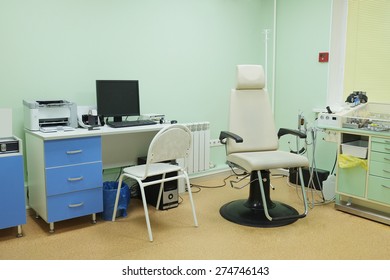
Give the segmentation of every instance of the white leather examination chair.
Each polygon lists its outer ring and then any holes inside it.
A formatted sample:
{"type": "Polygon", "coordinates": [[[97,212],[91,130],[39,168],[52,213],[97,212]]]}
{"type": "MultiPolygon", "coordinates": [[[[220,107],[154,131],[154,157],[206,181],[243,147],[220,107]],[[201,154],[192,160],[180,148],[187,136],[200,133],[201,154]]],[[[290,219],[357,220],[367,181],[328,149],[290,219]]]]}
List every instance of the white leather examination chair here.
{"type": "Polygon", "coordinates": [[[262,65],[237,65],[237,87],[231,91],[230,100],[229,123],[229,130],[220,132],[220,141],[226,145],[226,155],[228,165],[241,169],[250,175],[251,181],[250,185],[249,198],[226,203],[220,210],[220,214],[229,221],[243,225],[258,227],[273,227],[286,225],[306,216],[308,210],[305,187],[301,185],[304,211],[300,215],[297,210],[287,204],[271,200],[270,195],[270,170],[281,168],[297,168],[299,172],[300,182],[304,182],[301,168],[309,165],[308,159],[301,155],[278,150],[278,139],[287,133],[302,138],[307,136],[297,130],[280,129],[277,134],[267,91],[265,87],[264,71],[262,65]]]}

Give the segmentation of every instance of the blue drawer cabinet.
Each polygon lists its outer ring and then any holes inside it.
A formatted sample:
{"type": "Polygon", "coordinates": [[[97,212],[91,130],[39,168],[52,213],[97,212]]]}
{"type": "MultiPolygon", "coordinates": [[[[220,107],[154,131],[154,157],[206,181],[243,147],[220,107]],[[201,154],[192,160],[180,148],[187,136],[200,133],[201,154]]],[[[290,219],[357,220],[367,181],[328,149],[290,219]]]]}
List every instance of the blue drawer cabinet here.
{"type": "Polygon", "coordinates": [[[44,145],[45,153],[45,164],[46,168],[54,167],[77,164],[88,162],[101,161],[101,141],[100,137],[88,137],[86,138],[77,138],[58,140],[49,141],[45,141],[44,145]]]}
{"type": "Polygon", "coordinates": [[[92,214],[92,221],[96,223],[96,213],[103,212],[103,190],[101,143],[101,136],[85,137],[76,137],[64,139],[56,139],[50,140],[39,137],[39,134],[28,132],[26,136],[28,180],[30,198],[29,201],[30,206],[36,211],[37,215],[50,224],[50,232],[54,232],[54,222],[92,214]]]}
{"type": "Polygon", "coordinates": [[[58,221],[77,217],[84,216],[89,214],[98,212],[102,212],[101,202],[102,200],[102,188],[93,188],[95,189],[80,191],[76,193],[66,193],[59,195],[52,196],[48,197],[47,201],[48,205],[48,221],[58,221]]]}
{"type": "Polygon", "coordinates": [[[22,230],[21,226],[26,223],[26,208],[24,186],[23,156],[19,153],[12,154],[8,154],[0,155],[0,229],[18,226],[18,237],[22,236],[22,230]]]}
{"type": "Polygon", "coordinates": [[[47,196],[50,196],[65,193],[79,191],[87,189],[96,188],[96,186],[102,185],[101,180],[101,176],[97,175],[102,173],[102,166],[101,162],[92,162],[92,163],[72,165],[70,166],[63,166],[55,168],[47,168],[46,171],[47,196]]]}

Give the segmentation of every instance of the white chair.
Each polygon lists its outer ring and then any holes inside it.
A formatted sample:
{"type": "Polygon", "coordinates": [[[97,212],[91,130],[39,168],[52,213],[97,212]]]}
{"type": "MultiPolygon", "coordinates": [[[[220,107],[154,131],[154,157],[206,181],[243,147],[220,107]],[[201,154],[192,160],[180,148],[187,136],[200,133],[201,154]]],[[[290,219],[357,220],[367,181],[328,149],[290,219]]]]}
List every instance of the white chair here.
{"type": "MultiPolygon", "coordinates": [[[[149,238],[150,241],[153,241],[153,237],[149,217],[144,188],[156,184],[160,184],[160,189],[158,197],[156,209],[158,210],[165,182],[184,178],[186,183],[193,214],[194,223],[197,228],[198,224],[188,176],[186,170],[186,166],[182,167],[165,162],[179,159],[185,159],[188,157],[192,143],[192,138],[190,130],[186,126],[179,124],[174,124],[164,128],[157,133],[150,144],[147,155],[146,164],[124,168],[119,180],[112,220],[115,221],[120,191],[124,177],[132,178],[138,182],[140,189],[145,215],[149,238]],[[177,175],[166,177],[167,173],[177,173],[177,175]],[[153,176],[160,179],[149,180],[153,176]],[[144,180],[148,177],[148,181],[144,180]]],[[[187,160],[184,160],[185,164],[187,160]]]]}
{"type": "Polygon", "coordinates": [[[239,224],[258,227],[272,227],[290,224],[301,218],[305,217],[308,211],[301,167],[307,167],[309,163],[307,158],[301,155],[278,150],[278,138],[286,134],[291,134],[304,139],[306,135],[296,130],[280,129],[277,134],[267,92],[264,88],[265,86],[264,71],[262,65],[237,65],[237,87],[231,91],[229,119],[229,131],[222,131],[219,137],[222,143],[226,144],[227,162],[232,166],[237,167],[251,175],[250,191],[248,200],[238,200],[230,202],[221,207],[220,214],[228,220],[239,224]],[[270,195],[270,170],[278,168],[298,168],[300,178],[304,210],[302,214],[289,205],[271,200],[270,195]]]}

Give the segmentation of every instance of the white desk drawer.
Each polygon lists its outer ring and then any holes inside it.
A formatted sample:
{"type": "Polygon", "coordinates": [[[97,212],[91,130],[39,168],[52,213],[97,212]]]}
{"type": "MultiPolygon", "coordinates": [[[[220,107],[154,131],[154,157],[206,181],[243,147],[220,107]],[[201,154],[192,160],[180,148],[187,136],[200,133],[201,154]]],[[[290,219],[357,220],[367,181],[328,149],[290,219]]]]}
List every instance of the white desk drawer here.
{"type": "Polygon", "coordinates": [[[87,190],[65,194],[53,196],[47,198],[48,209],[47,207],[48,218],[47,222],[49,223],[73,218],[87,215],[95,213],[99,213],[103,211],[103,193],[102,188],[94,188],[96,189],[87,190]]]}
{"type": "Polygon", "coordinates": [[[87,137],[83,138],[67,139],[59,140],[45,141],[45,166],[48,167],[60,166],[83,163],[88,162],[101,161],[101,137],[87,137]]]}
{"type": "Polygon", "coordinates": [[[82,190],[102,187],[102,162],[97,162],[95,163],[82,164],[78,165],[73,165],[62,167],[46,169],[46,176],[47,196],[55,195],[65,193],[78,191],[82,190]]]}

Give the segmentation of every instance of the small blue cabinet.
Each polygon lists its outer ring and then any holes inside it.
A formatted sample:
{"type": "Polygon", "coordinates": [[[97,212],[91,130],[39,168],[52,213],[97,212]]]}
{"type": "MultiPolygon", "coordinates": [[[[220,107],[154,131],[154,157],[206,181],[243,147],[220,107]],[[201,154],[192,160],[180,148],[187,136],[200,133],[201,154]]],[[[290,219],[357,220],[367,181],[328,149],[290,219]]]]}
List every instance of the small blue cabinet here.
{"type": "Polygon", "coordinates": [[[23,157],[21,153],[0,154],[0,229],[17,226],[18,230],[17,236],[20,237],[23,235],[22,230],[22,225],[26,223],[26,207],[24,185],[24,180],[23,157]]]}
{"type": "Polygon", "coordinates": [[[36,214],[50,224],[50,232],[54,232],[54,222],[92,214],[92,221],[96,223],[96,213],[103,212],[103,190],[101,143],[101,136],[85,137],[78,137],[62,139],[56,139],[50,140],[39,137],[39,134],[33,133],[26,133],[27,158],[29,197],[29,204],[31,208],[35,210],[36,214]]]}

